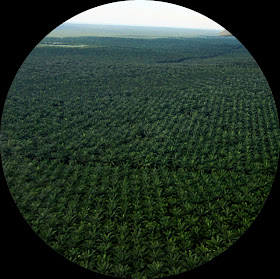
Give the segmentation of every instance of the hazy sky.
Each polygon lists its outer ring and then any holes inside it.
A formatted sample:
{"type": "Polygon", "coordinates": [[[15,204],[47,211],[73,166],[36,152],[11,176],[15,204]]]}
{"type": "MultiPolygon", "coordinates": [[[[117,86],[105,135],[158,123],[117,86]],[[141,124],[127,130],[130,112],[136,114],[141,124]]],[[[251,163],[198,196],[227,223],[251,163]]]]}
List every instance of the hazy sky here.
{"type": "Polygon", "coordinates": [[[189,28],[212,29],[223,29],[223,27],[205,16],[192,10],[173,4],[158,1],[136,0],[131,1],[122,1],[104,5],[88,10],[69,19],[67,23],[107,24],[126,25],[149,26],[180,27],[189,28]]]}

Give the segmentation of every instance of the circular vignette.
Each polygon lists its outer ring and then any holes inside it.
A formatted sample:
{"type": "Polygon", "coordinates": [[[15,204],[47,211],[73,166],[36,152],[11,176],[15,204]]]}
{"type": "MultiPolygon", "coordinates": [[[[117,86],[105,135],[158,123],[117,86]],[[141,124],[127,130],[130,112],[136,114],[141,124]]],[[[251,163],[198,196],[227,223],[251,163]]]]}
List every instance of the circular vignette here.
{"type": "MultiPolygon", "coordinates": [[[[263,263],[268,264],[265,266],[271,266],[270,263],[275,263],[274,258],[269,256],[265,258],[259,252],[258,250],[271,251],[262,241],[260,243],[260,237],[264,236],[265,242],[269,242],[273,248],[273,239],[275,239],[275,226],[273,222],[275,215],[275,186],[273,186],[269,196],[260,213],[254,222],[242,237],[226,251],[208,263],[190,272],[190,274],[201,274],[208,272],[218,273],[226,267],[234,273],[238,274],[235,268],[240,271],[244,269],[249,274],[256,263],[260,266],[263,263]],[[256,243],[259,243],[259,247],[256,249],[256,243]]],[[[16,245],[11,243],[12,248],[7,250],[8,255],[12,256],[11,250],[17,249],[17,247],[24,247],[25,252],[22,252],[19,262],[21,261],[24,263],[19,263],[23,270],[29,273],[31,267],[28,261],[24,255],[28,254],[30,250],[32,251],[30,256],[36,264],[35,270],[40,266],[42,269],[51,274],[50,270],[65,273],[85,272],[85,276],[87,276],[87,271],[69,263],[53,253],[32,231],[21,216],[16,207],[13,201],[9,196],[9,191],[2,187],[1,190],[6,197],[8,197],[8,201],[4,202],[5,207],[2,212],[7,212],[7,207],[12,215],[6,215],[7,223],[11,225],[14,229],[5,234],[10,236],[11,242],[17,243],[16,245]],[[16,223],[8,218],[12,216],[16,221],[16,223]],[[17,230],[23,231],[20,237],[17,230]],[[39,253],[41,258],[33,257],[39,253]],[[43,263],[45,261],[49,262],[47,266],[43,263]],[[33,250],[33,247],[39,247],[41,248],[33,250]],[[29,243],[33,243],[31,249],[29,243]],[[57,259],[53,261],[52,257],[57,259]],[[71,271],[67,271],[69,267],[71,271]],[[40,251],[45,251],[42,254],[40,251]]],[[[251,50],[250,45],[252,45],[253,37],[247,44],[243,30],[234,32],[233,26],[231,23],[228,28],[235,35],[245,47],[247,47],[262,69],[268,81],[273,93],[273,73],[265,72],[268,64],[261,58],[261,54],[258,51],[258,46],[251,50]]],[[[26,52],[20,56],[16,57],[17,64],[11,64],[12,72],[8,72],[11,81],[18,68],[13,66],[21,64],[26,56],[26,52]]],[[[274,185],[279,181],[279,171],[278,169],[274,185]]],[[[199,12],[198,7],[187,7],[199,12]]],[[[211,18],[210,12],[201,13],[211,18]]],[[[215,20],[223,25],[223,19],[219,20],[215,20]]],[[[275,102],[279,99],[274,95],[275,102]]],[[[260,49],[264,50],[262,42],[260,49]]],[[[40,39],[35,41],[34,47],[40,39]]],[[[33,48],[28,47],[28,51],[33,48]]],[[[252,19],[255,16],[251,14],[252,19]]],[[[9,87],[11,82],[6,86],[9,87]]],[[[51,14],[51,10],[47,13],[51,14]]]]}

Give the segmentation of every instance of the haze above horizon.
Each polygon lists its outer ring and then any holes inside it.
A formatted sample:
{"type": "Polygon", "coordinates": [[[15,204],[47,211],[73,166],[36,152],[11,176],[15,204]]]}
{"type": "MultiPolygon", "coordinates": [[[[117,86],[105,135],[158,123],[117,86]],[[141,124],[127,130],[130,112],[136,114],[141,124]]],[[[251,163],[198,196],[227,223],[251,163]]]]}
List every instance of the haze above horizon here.
{"type": "Polygon", "coordinates": [[[173,4],[157,1],[136,0],[132,1],[124,1],[107,4],[90,9],[71,18],[64,23],[81,24],[94,24],[115,25],[153,27],[174,27],[181,28],[204,29],[210,29],[221,30],[224,28],[212,20],[201,14],[189,9],[173,4]]]}

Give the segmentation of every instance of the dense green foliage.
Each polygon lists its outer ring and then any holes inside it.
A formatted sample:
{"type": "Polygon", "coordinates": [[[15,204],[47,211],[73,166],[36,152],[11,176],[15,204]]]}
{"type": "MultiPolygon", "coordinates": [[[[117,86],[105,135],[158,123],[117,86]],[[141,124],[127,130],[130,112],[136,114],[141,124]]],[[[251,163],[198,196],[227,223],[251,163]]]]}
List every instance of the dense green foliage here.
{"type": "Polygon", "coordinates": [[[137,39],[81,37],[77,38],[47,38],[33,50],[17,73],[6,100],[1,126],[1,148],[3,169],[12,195],[22,214],[37,234],[56,251],[77,264],[101,273],[118,277],[151,278],[180,273],[194,268],[208,261],[226,249],[240,237],[253,221],[263,206],[272,185],[277,165],[280,139],[277,112],[271,91],[259,67],[244,47],[234,38],[137,39]],[[87,45],[73,49],[66,45],[87,45]]]}

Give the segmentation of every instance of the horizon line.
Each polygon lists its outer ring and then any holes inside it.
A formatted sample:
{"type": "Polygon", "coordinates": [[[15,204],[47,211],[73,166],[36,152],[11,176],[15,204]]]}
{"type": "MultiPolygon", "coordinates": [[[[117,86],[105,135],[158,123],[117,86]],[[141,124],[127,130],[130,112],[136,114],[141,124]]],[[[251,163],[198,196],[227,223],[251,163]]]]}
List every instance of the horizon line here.
{"type": "Polygon", "coordinates": [[[98,23],[80,22],[68,22],[66,21],[64,22],[57,27],[67,24],[82,25],[100,25],[113,26],[117,26],[136,27],[146,27],[165,28],[171,28],[186,29],[205,30],[224,30],[224,28],[211,28],[193,27],[174,26],[169,26],[151,25],[140,25],[122,24],[104,23],[98,23]]]}

